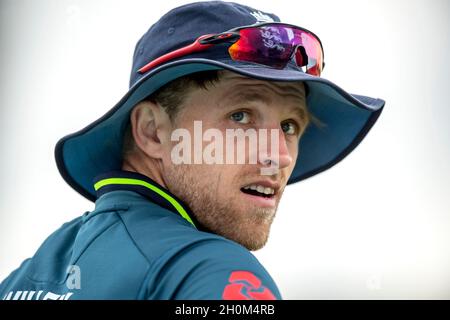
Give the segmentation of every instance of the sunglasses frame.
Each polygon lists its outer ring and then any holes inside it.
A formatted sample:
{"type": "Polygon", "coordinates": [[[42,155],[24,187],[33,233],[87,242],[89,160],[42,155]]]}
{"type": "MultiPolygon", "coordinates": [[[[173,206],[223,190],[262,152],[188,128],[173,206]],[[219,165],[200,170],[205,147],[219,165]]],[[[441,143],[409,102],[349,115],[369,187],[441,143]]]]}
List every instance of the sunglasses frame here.
{"type": "Polygon", "coordinates": [[[215,34],[208,34],[198,37],[193,43],[165,54],[153,60],[138,70],[138,72],[142,74],[166,62],[192,53],[206,50],[214,45],[228,42],[230,43],[234,43],[240,39],[240,34],[237,32],[243,29],[262,27],[270,25],[282,26],[301,30],[310,34],[318,41],[321,47],[322,57],[322,71],[325,67],[323,46],[319,37],[307,29],[281,22],[264,22],[262,23],[258,23],[251,25],[237,27],[221,33],[215,34]]]}

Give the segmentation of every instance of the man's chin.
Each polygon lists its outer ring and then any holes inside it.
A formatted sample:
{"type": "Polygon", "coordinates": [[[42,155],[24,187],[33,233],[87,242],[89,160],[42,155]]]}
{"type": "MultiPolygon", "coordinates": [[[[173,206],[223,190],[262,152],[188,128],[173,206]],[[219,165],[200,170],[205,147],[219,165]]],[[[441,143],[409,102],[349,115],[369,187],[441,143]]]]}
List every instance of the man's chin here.
{"type": "Polygon", "coordinates": [[[276,208],[264,208],[251,206],[245,209],[241,207],[238,214],[232,215],[227,220],[216,226],[216,233],[225,237],[226,238],[238,243],[245,247],[249,250],[254,251],[258,250],[264,247],[268,240],[270,229],[276,213],[276,208]]]}
{"type": "Polygon", "coordinates": [[[237,239],[239,240],[235,242],[237,242],[246,248],[251,251],[256,251],[264,247],[266,244],[268,240],[268,231],[266,234],[256,238],[257,237],[251,238],[251,237],[243,239],[237,239]]]}
{"type": "Polygon", "coordinates": [[[259,223],[236,223],[235,228],[228,228],[225,230],[217,230],[217,234],[221,235],[228,239],[240,244],[246,248],[251,251],[255,251],[260,249],[264,247],[268,240],[272,219],[268,220],[266,215],[264,215],[264,220],[260,220],[259,223]]]}

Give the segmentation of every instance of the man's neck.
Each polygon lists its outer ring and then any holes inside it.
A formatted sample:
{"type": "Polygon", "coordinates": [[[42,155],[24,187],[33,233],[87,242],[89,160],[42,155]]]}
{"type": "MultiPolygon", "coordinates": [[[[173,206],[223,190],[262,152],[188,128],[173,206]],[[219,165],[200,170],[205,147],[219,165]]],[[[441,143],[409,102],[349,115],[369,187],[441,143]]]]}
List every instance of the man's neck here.
{"type": "Polygon", "coordinates": [[[135,161],[138,159],[124,159],[122,166],[122,170],[134,172],[142,174],[150,178],[159,184],[163,187],[167,189],[167,187],[161,174],[158,163],[153,159],[145,161],[135,161]]]}

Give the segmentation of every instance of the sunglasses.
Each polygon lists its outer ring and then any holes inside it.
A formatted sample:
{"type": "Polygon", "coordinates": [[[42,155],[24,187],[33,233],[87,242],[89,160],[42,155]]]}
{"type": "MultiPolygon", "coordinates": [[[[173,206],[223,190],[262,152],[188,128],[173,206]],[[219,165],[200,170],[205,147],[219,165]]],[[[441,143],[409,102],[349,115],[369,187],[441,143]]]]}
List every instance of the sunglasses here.
{"type": "Polygon", "coordinates": [[[198,37],[192,44],[183,47],[161,56],[139,69],[138,72],[142,74],[168,61],[196,52],[201,52],[213,46],[221,44],[231,44],[228,48],[229,55],[232,60],[255,63],[271,67],[277,69],[282,69],[286,67],[289,62],[293,62],[305,73],[315,76],[320,76],[325,65],[323,58],[323,48],[320,39],[313,33],[305,29],[295,26],[287,24],[269,22],[235,28],[225,32],[217,34],[209,34],[198,37]]]}

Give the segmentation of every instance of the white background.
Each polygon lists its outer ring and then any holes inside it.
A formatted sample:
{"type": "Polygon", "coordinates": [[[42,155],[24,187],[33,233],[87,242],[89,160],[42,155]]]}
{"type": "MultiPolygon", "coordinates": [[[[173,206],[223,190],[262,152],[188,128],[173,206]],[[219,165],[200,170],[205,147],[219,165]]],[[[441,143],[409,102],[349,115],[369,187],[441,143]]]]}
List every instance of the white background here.
{"type": "MultiPolygon", "coordinates": [[[[411,299],[450,298],[450,125],[450,63],[450,1],[428,0],[372,1],[348,0],[282,1],[242,0],[244,4],[279,15],[283,21],[303,26],[318,34],[324,45],[327,66],[323,75],[348,91],[385,99],[388,103],[378,122],[360,146],[347,158],[329,171],[287,188],[267,246],[255,254],[275,279],[285,299],[411,299]]],[[[63,223],[93,208],[92,204],[70,189],[57,172],[53,154],[54,145],[60,137],[78,130],[99,117],[117,103],[127,90],[134,46],[138,39],[159,17],[172,8],[190,1],[128,1],[56,0],[26,1],[0,0],[0,249],[0,279],[4,278],[27,257],[31,256],[46,237],[63,223]]]]}

